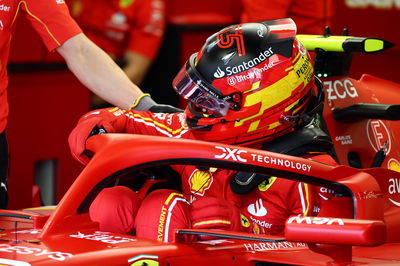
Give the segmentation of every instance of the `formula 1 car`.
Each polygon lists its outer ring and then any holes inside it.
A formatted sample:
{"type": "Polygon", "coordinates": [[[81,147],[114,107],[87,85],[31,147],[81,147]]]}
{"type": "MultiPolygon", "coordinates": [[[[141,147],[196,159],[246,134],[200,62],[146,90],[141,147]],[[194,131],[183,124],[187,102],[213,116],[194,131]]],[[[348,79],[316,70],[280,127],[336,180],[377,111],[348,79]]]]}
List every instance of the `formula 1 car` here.
{"type": "MultiPolygon", "coordinates": [[[[351,264],[400,264],[400,208],[396,205],[400,200],[400,193],[390,193],[393,180],[400,180],[400,173],[385,168],[358,169],[347,166],[329,166],[305,159],[261,150],[190,140],[178,140],[160,137],[119,134],[105,134],[91,137],[88,142],[88,148],[96,154],[57,206],[53,208],[44,207],[19,211],[1,210],[0,264],[7,265],[187,265],[207,265],[211,264],[230,265],[318,265],[351,264]],[[141,239],[131,236],[98,231],[98,224],[91,221],[88,214],[88,208],[95,195],[103,188],[128,181],[140,184],[146,170],[158,165],[170,164],[191,165],[232,169],[282,177],[319,185],[342,192],[340,208],[329,208],[325,212],[335,216],[321,217],[292,217],[287,220],[285,235],[280,237],[268,236],[213,230],[196,230],[186,229],[178,230],[172,244],[141,239]],[[185,240],[184,235],[197,235],[212,236],[213,240],[189,242],[185,240]]],[[[153,178],[147,178],[143,186],[147,188],[146,182],[154,182],[153,178]]]]}
{"type": "MultiPolygon", "coordinates": [[[[313,36],[299,36],[308,49],[313,50],[310,46],[317,43],[316,70],[321,76],[325,89],[325,101],[324,116],[327,129],[331,135],[340,166],[331,166],[281,153],[200,141],[122,134],[110,134],[93,136],[88,141],[88,149],[94,153],[93,157],[57,206],[33,208],[19,211],[0,210],[0,265],[208,265],[212,264],[229,265],[396,265],[400,264],[400,181],[400,172],[395,171],[398,151],[395,147],[398,124],[387,120],[397,120],[397,105],[391,101],[390,91],[399,85],[368,76],[357,81],[339,73],[329,73],[325,63],[335,58],[350,41],[352,49],[356,47],[350,37],[337,38],[345,45],[337,51],[321,42],[329,37],[312,40],[313,36]],[[215,230],[179,229],[171,243],[164,243],[142,239],[133,236],[99,231],[99,225],[89,219],[88,208],[95,197],[103,188],[118,185],[130,185],[143,196],[153,185],[164,181],[156,175],[169,165],[191,165],[249,172],[295,180],[320,186],[338,192],[329,204],[325,205],[317,217],[290,217],[286,223],[285,234],[281,236],[270,236],[215,230]],[[373,102],[370,90],[379,84],[386,89],[381,95],[385,102],[373,102]],[[209,240],[187,240],[194,236],[206,236],[209,240]],[[378,130],[379,126],[388,130],[387,136],[378,130]],[[368,137],[359,137],[361,132],[368,137]]],[[[366,40],[357,39],[357,43],[364,45],[366,40]]],[[[311,137],[312,141],[325,141],[311,137]]]]}

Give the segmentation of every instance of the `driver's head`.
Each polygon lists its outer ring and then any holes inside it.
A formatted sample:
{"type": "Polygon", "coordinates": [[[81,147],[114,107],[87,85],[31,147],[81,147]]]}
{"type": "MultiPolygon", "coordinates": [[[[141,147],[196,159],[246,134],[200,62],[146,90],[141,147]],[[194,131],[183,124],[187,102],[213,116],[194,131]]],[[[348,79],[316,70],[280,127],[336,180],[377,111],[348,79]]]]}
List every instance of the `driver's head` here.
{"type": "Polygon", "coordinates": [[[313,69],[308,52],[296,38],[296,26],[290,18],[281,20],[234,25],[226,28],[209,37],[199,52],[192,55],[173,81],[173,86],[178,93],[189,101],[186,111],[188,125],[199,139],[233,144],[246,145],[273,139],[292,130],[294,125],[289,118],[304,113],[310,98],[313,85],[313,69]]]}

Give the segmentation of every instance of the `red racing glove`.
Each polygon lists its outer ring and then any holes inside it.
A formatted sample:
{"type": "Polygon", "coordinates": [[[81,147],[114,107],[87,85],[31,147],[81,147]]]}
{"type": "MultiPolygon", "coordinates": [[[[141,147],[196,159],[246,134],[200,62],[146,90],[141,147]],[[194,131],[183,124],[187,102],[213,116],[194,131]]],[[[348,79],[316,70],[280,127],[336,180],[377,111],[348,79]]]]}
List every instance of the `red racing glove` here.
{"type": "Polygon", "coordinates": [[[86,165],[90,160],[90,154],[86,149],[86,140],[91,136],[99,134],[114,133],[116,131],[112,125],[112,121],[109,113],[101,110],[97,110],[99,111],[94,111],[87,114],[81,118],[76,126],[72,131],[69,136],[68,140],[71,152],[74,157],[83,164],[86,165]]]}
{"type": "Polygon", "coordinates": [[[192,203],[191,215],[192,227],[194,229],[218,229],[234,231],[242,231],[241,223],[240,218],[240,213],[239,209],[232,204],[227,201],[226,200],[212,197],[204,197],[197,200],[192,203]]]}

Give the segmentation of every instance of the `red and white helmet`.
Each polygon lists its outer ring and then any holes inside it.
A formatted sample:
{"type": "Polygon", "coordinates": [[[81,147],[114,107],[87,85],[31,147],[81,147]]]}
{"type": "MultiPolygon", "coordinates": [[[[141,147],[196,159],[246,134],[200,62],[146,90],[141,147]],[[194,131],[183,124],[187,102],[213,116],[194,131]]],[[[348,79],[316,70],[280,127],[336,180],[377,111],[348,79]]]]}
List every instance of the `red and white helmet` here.
{"type": "Polygon", "coordinates": [[[186,111],[188,125],[199,139],[241,145],[247,145],[262,142],[273,139],[292,130],[295,125],[292,118],[305,112],[309,101],[314,83],[314,72],[309,54],[300,42],[295,38],[296,32],[296,26],[292,19],[283,19],[279,20],[235,25],[226,28],[209,37],[199,52],[192,55],[173,81],[173,86],[178,93],[189,101],[186,111]]]}

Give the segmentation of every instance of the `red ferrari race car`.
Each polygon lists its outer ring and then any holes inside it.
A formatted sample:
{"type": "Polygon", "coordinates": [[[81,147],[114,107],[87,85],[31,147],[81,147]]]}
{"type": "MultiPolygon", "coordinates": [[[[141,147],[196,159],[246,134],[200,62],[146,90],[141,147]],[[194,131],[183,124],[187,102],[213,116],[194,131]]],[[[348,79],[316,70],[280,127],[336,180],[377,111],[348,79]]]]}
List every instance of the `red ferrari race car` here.
{"type": "Polygon", "coordinates": [[[0,263],[4,265],[53,265],[57,264],[72,265],[205,265],[215,264],[226,265],[301,265],[366,264],[385,265],[400,263],[400,208],[396,205],[400,200],[400,195],[389,193],[393,180],[400,180],[400,173],[384,168],[365,169],[361,170],[347,166],[329,166],[305,159],[266,151],[192,140],[177,140],[168,138],[122,134],[108,134],[91,137],[88,148],[96,154],[77,179],[56,208],[43,207],[21,211],[1,210],[0,263]],[[147,174],[156,166],[173,164],[204,166],[254,172],[316,184],[342,192],[340,209],[329,209],[325,213],[350,213],[349,218],[321,217],[292,217],[287,220],[285,236],[277,237],[213,230],[197,230],[183,229],[176,232],[176,236],[172,244],[141,239],[131,236],[98,231],[98,224],[91,221],[88,214],[88,207],[96,194],[105,187],[130,183],[143,184],[142,189],[158,180],[147,174]],[[185,241],[184,235],[198,235],[213,236],[212,240],[192,242],[185,241]]]}
{"type": "MultiPolygon", "coordinates": [[[[95,135],[88,140],[88,149],[94,152],[94,157],[82,172],[57,206],[26,209],[20,211],[0,210],[0,265],[7,265],[238,265],[400,265],[400,172],[396,171],[398,150],[396,146],[398,111],[393,92],[399,85],[368,76],[355,80],[348,77],[337,64],[346,62],[336,57],[361,48],[375,49],[366,39],[347,37],[334,38],[327,36],[315,40],[313,36],[298,36],[309,50],[316,50],[316,73],[321,76],[325,91],[324,117],[328,131],[331,135],[340,166],[330,166],[302,158],[276,152],[198,141],[123,134],[95,135]],[[169,165],[191,165],[248,172],[295,180],[320,186],[339,192],[332,200],[337,204],[325,205],[317,217],[290,217],[286,223],[285,234],[281,236],[270,236],[215,230],[203,230],[183,229],[177,231],[171,244],[141,239],[134,236],[99,231],[99,225],[89,219],[88,209],[92,201],[103,188],[118,185],[126,185],[138,191],[142,196],[154,185],[163,182],[168,175],[169,165]],[[208,240],[189,240],[188,235],[206,236],[208,240]],[[384,88],[382,94],[373,93],[377,87],[384,88]],[[380,134],[382,128],[387,129],[387,135],[380,134]]],[[[316,136],[308,134],[313,131],[311,127],[300,133],[301,139],[308,138],[309,142],[322,144],[331,141],[320,135],[316,136]]],[[[387,45],[383,41],[379,47],[383,48],[387,45]]]]}

